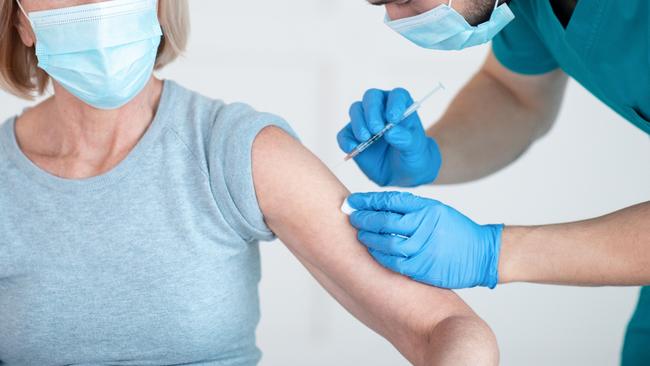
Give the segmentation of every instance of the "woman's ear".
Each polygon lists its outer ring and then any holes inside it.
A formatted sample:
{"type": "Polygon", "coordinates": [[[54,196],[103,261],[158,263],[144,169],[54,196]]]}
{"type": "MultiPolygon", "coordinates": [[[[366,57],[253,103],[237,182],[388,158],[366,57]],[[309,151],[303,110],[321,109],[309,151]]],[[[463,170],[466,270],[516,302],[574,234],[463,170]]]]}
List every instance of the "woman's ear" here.
{"type": "Polygon", "coordinates": [[[23,13],[19,9],[16,12],[16,19],[15,26],[24,45],[29,48],[34,46],[36,38],[29,21],[23,13]]]}

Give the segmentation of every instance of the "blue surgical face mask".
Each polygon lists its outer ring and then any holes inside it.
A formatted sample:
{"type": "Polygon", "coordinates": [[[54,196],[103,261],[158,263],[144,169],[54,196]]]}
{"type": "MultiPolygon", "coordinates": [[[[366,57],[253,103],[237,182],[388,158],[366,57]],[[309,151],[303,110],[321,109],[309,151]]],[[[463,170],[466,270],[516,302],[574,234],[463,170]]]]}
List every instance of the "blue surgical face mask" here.
{"type": "Polygon", "coordinates": [[[443,4],[427,12],[416,16],[392,21],[387,15],[385,22],[391,28],[420,47],[438,50],[459,50],[489,42],[493,37],[514,19],[514,15],[506,3],[498,6],[499,0],[495,1],[495,7],[489,20],[477,26],[470,25],[462,15],[452,8],[452,1],[447,5],[443,4]]]}
{"type": "Polygon", "coordinates": [[[36,55],[38,59],[38,66],[46,72],[64,88],[79,99],[98,109],[116,109],[126,104],[142,91],[150,79],[152,74],[162,33],[157,14],[157,0],[115,0],[52,10],[34,12],[27,14],[18,0],[20,8],[30,21],[36,37],[36,55]]]}

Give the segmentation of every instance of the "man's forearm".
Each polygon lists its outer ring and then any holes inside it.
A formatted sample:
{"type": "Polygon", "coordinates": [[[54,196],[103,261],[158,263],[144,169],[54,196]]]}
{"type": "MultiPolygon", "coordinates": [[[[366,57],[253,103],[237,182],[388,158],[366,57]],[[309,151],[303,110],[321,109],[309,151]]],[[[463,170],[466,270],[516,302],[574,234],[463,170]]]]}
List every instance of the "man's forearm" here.
{"type": "Polygon", "coordinates": [[[435,184],[459,183],[478,179],[495,172],[511,163],[527,150],[529,146],[549,129],[557,115],[564,92],[567,77],[562,71],[556,71],[540,76],[525,76],[512,73],[499,64],[493,55],[489,55],[485,65],[463,89],[455,99],[443,117],[427,131],[428,135],[435,139],[440,149],[442,157],[442,165],[435,184]]]}
{"type": "Polygon", "coordinates": [[[508,227],[504,230],[502,246],[499,262],[499,283],[526,282],[589,286],[612,285],[650,285],[650,201],[595,219],[573,223],[533,227],[508,227]]]}

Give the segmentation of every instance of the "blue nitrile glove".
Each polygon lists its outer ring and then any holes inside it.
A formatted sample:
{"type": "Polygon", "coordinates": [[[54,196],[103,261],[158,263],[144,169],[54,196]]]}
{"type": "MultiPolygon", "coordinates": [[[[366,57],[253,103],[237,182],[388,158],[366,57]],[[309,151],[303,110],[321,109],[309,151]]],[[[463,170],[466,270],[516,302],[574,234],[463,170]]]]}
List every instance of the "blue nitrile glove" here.
{"type": "MultiPolygon", "coordinates": [[[[361,169],[372,181],[381,186],[389,186],[412,187],[432,183],[437,176],[441,165],[441,156],[438,146],[434,140],[427,136],[418,115],[415,113],[391,129],[378,141],[354,159],[361,169]]],[[[339,132],[337,138],[340,148],[346,153],[350,152],[361,143],[367,141],[373,135],[379,132],[389,123],[398,123],[406,110],[414,103],[407,90],[401,89],[396,89],[390,92],[372,89],[366,92],[362,101],[354,103],[349,110],[351,122],[339,132]]]]}
{"type": "Polygon", "coordinates": [[[348,199],[349,206],[359,211],[351,213],[350,223],[359,230],[358,238],[367,247],[374,258],[385,267],[420,282],[443,288],[456,289],[480,286],[494,288],[498,281],[498,263],[503,225],[479,225],[454,209],[434,200],[422,198],[408,193],[393,192],[363,193],[352,194],[348,199]]]}

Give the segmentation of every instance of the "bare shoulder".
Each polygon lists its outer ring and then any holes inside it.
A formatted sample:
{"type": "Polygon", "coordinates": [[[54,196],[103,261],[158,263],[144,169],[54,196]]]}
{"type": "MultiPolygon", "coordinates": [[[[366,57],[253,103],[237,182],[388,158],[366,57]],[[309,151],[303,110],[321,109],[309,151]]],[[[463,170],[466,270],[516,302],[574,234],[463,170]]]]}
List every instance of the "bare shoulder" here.
{"type": "Polygon", "coordinates": [[[270,154],[277,158],[281,156],[297,152],[304,149],[301,144],[281,128],[276,126],[268,126],[261,130],[255,139],[253,146],[253,161],[267,160],[264,157],[270,154]]]}
{"type": "Polygon", "coordinates": [[[257,136],[254,142],[252,152],[253,179],[260,207],[271,227],[274,219],[284,216],[294,215],[316,209],[330,210],[341,203],[347,195],[348,191],[314,154],[305,147],[301,143],[279,127],[270,126],[263,129],[257,136]]]}

